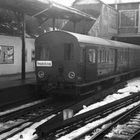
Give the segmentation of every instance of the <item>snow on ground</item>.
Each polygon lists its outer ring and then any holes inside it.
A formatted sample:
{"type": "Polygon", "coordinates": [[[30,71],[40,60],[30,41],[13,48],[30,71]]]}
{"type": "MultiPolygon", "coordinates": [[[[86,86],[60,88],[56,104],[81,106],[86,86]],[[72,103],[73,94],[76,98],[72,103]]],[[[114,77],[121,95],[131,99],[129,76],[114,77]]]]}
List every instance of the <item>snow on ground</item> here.
{"type": "Polygon", "coordinates": [[[140,91],[140,78],[134,78],[136,79],[129,80],[127,83],[126,87],[123,88],[118,90],[117,93],[111,94],[113,95],[108,95],[107,97],[103,99],[103,101],[98,102],[87,107],[84,105],[83,104],[83,109],[79,111],[79,112],[75,114],[75,116],[86,112],[94,109],[105,105],[107,104],[123,98],[129,96],[133,93],[136,93],[140,91]]]}
{"type": "MultiPolygon", "coordinates": [[[[108,96],[102,101],[94,104],[87,107],[83,105],[83,107],[84,109],[78,112],[76,115],[80,114],[85,112],[96,108],[104,105],[108,103],[110,103],[116,100],[118,100],[127,96],[130,96],[131,94],[137,92],[135,91],[140,91],[140,78],[134,78],[136,79],[129,80],[125,88],[118,90],[118,92],[108,96]]],[[[49,119],[47,118],[45,119],[40,122],[36,123],[29,128],[26,129],[20,133],[11,138],[7,139],[10,140],[35,140],[37,136],[32,134],[35,132],[35,128],[42,124],[43,123],[47,121],[53,117],[54,117],[54,115],[49,118],[49,119]]],[[[99,123],[104,123],[102,122],[107,121],[111,119],[111,117],[122,112],[127,110],[129,108],[133,108],[131,107],[137,105],[135,104],[140,104],[140,102],[136,103],[134,103],[134,104],[119,110],[100,120],[98,120],[94,122],[90,123],[85,126],[87,130],[88,130],[94,127],[99,125],[99,123]]],[[[85,128],[83,127],[79,129],[72,132],[71,133],[60,138],[59,140],[71,140],[74,135],[76,136],[85,131],[85,128]]]]}
{"type": "Polygon", "coordinates": [[[41,121],[34,124],[28,128],[27,128],[21,132],[22,133],[17,134],[11,138],[7,139],[8,140],[34,140],[38,137],[36,136],[38,135],[34,134],[36,128],[42,124],[46,122],[55,116],[57,115],[55,114],[52,115],[42,120],[41,121]]]}
{"type": "Polygon", "coordinates": [[[113,118],[115,117],[113,116],[119,115],[124,112],[134,107],[135,106],[139,105],[140,103],[140,101],[137,102],[132,104],[119,110],[112,113],[107,116],[106,117],[99,120],[97,120],[93,122],[89,123],[83,127],[79,128],[80,129],[75,130],[68,134],[57,139],[58,140],[69,140],[77,138],[79,136],[84,133],[89,131],[90,130],[94,129],[95,128],[101,124],[102,124],[112,119],[113,118]]]}
{"type": "Polygon", "coordinates": [[[75,114],[75,116],[86,112],[94,109],[105,105],[107,104],[115,101],[128,96],[131,95],[129,92],[125,92],[127,93],[119,94],[116,93],[112,95],[108,95],[103,101],[99,102],[98,102],[87,107],[84,105],[83,104],[83,109],[79,111],[79,112],[75,114]]]}

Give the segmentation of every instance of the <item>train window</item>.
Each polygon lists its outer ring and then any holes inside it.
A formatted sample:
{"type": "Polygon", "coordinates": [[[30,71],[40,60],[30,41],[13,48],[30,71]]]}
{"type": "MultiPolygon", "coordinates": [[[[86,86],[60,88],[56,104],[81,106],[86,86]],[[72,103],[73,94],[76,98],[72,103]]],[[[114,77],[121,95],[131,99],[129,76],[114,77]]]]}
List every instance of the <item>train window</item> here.
{"type": "Polygon", "coordinates": [[[120,53],[118,49],[117,54],[117,61],[120,62],[121,60],[120,53]]]}
{"type": "Polygon", "coordinates": [[[102,64],[103,60],[103,50],[101,50],[100,53],[100,61],[102,64]]]}
{"type": "Polygon", "coordinates": [[[104,48],[100,50],[98,50],[98,63],[110,62],[111,60],[111,58],[110,53],[111,55],[110,51],[106,50],[104,48]]]}
{"type": "Polygon", "coordinates": [[[107,62],[107,51],[105,49],[105,62],[107,62]]]}
{"type": "Polygon", "coordinates": [[[105,61],[105,50],[103,48],[101,55],[101,62],[104,63],[105,61]]]}
{"type": "Polygon", "coordinates": [[[98,63],[100,63],[100,50],[98,50],[98,63]]]}
{"type": "Polygon", "coordinates": [[[104,50],[104,62],[106,62],[106,50],[104,50]]]}
{"type": "Polygon", "coordinates": [[[104,48],[103,52],[104,58],[103,56],[103,61],[106,62],[106,52],[104,48]]]}
{"type": "Polygon", "coordinates": [[[41,47],[40,54],[40,59],[44,59],[49,60],[50,56],[50,52],[48,47],[41,47]]]}
{"type": "Polygon", "coordinates": [[[109,51],[109,64],[111,64],[111,57],[112,53],[110,49],[109,51]]]}
{"type": "Polygon", "coordinates": [[[96,60],[94,59],[96,59],[95,54],[95,49],[89,49],[88,52],[88,59],[90,63],[95,63],[96,60]]]}
{"type": "Polygon", "coordinates": [[[99,50],[98,57],[98,62],[100,63],[104,62],[104,50],[102,49],[103,50],[99,50]]]}
{"type": "Polygon", "coordinates": [[[103,50],[103,62],[107,61],[106,60],[106,52],[104,48],[103,50]]]}
{"type": "Polygon", "coordinates": [[[67,43],[65,44],[64,45],[64,60],[72,60],[73,58],[73,50],[74,48],[72,44],[68,43],[67,43]]]}
{"type": "Polygon", "coordinates": [[[120,62],[122,63],[123,56],[121,55],[123,55],[121,51],[120,54],[120,62]]]}
{"type": "Polygon", "coordinates": [[[102,50],[100,50],[100,64],[102,61],[102,50]]]}
{"type": "Polygon", "coordinates": [[[84,59],[84,48],[80,48],[80,62],[83,63],[84,59]]]}
{"type": "Polygon", "coordinates": [[[114,61],[115,53],[113,49],[110,49],[109,54],[109,62],[111,65],[114,61]]]}
{"type": "Polygon", "coordinates": [[[116,52],[112,49],[111,62],[114,63],[115,53],[116,52]]]}
{"type": "Polygon", "coordinates": [[[125,53],[125,61],[127,61],[127,55],[128,57],[127,52],[128,52],[126,48],[125,53]]]}
{"type": "Polygon", "coordinates": [[[101,57],[101,61],[103,64],[104,60],[104,50],[102,50],[101,57]]]}
{"type": "Polygon", "coordinates": [[[107,56],[106,61],[109,62],[109,51],[107,49],[107,56]]]}
{"type": "Polygon", "coordinates": [[[123,50],[122,49],[118,52],[119,54],[118,53],[119,58],[118,59],[121,64],[123,61],[123,50]]]}

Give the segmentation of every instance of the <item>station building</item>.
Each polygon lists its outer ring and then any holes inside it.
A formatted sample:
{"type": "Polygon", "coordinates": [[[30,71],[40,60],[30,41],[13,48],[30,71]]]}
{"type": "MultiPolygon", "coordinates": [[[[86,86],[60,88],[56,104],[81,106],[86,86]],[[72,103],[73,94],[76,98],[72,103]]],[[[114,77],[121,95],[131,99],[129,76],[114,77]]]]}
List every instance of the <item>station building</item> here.
{"type": "MultiPolygon", "coordinates": [[[[11,36],[4,35],[0,35],[0,75],[15,74],[21,73],[21,65],[22,47],[22,42],[21,37],[11,36]]],[[[35,52],[34,43],[34,39],[32,38],[26,38],[26,53],[25,51],[26,57],[25,55],[26,63],[26,72],[30,72],[34,71],[34,56],[35,52]]]]}
{"type": "Polygon", "coordinates": [[[112,7],[116,7],[118,11],[118,32],[117,37],[116,35],[117,40],[129,43],[136,44],[140,45],[140,2],[130,2],[128,3],[119,3],[115,5],[111,5],[112,7]]]}
{"type": "MultiPolygon", "coordinates": [[[[80,21],[76,26],[76,32],[104,38],[116,40],[139,45],[140,43],[139,39],[140,35],[140,2],[138,2],[134,1],[125,3],[120,1],[117,3],[108,5],[99,0],[77,0],[73,3],[73,7],[84,12],[89,14],[95,17],[97,21],[85,23],[87,22],[85,21],[80,21]]],[[[70,21],[62,27],[65,30],[74,31],[74,29],[71,22],[70,21]]]]}
{"type": "MultiPolygon", "coordinates": [[[[18,16],[14,11],[6,9],[7,8],[0,8],[0,21],[1,19],[0,26],[0,76],[12,74],[17,74],[21,73],[22,57],[22,43],[21,26],[21,22],[18,16]]],[[[34,71],[34,57],[35,53],[34,42],[34,38],[33,38],[26,34],[25,45],[26,47],[25,52],[26,70],[27,72],[31,72],[34,71]]]]}

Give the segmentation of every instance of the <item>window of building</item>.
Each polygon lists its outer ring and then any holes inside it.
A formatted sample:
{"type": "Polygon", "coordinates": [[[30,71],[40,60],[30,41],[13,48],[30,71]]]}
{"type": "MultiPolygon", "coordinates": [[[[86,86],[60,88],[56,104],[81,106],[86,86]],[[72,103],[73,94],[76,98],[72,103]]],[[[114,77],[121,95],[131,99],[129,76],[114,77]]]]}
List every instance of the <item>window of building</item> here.
{"type": "Polygon", "coordinates": [[[119,27],[134,27],[138,26],[138,10],[123,10],[121,11],[120,12],[120,23],[119,27]]]}

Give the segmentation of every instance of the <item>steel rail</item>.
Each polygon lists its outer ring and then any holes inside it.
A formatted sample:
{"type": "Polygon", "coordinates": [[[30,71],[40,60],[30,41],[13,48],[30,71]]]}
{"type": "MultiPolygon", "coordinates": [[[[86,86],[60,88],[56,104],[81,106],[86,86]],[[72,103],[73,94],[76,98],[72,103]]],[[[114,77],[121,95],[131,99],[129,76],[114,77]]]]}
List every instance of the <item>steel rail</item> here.
{"type": "MultiPolygon", "coordinates": [[[[94,136],[93,136],[88,140],[102,140],[105,135],[105,134],[109,133],[109,131],[119,123],[126,120],[127,118],[128,120],[128,116],[130,119],[130,116],[138,111],[140,111],[140,104],[135,107],[131,109],[127,112],[123,114],[123,115],[118,118],[117,117],[119,116],[117,116],[111,120],[112,122],[109,126],[104,129],[94,136]]],[[[131,136],[128,140],[130,140],[134,139],[134,136],[135,138],[137,134],[138,135],[140,131],[140,129],[139,127],[139,131],[138,131],[131,136]]]]}
{"type": "MultiPolygon", "coordinates": [[[[14,114],[11,114],[10,112],[10,117],[13,116],[15,117],[13,118],[19,117],[19,119],[22,118],[26,120],[18,124],[8,128],[9,129],[5,129],[1,131],[0,132],[0,136],[6,133],[15,129],[16,129],[16,131],[10,134],[9,132],[5,138],[1,138],[3,139],[1,140],[9,138],[20,132],[26,128],[30,127],[32,125],[36,122],[43,120],[43,119],[48,117],[52,115],[53,114],[59,114],[57,113],[72,105],[74,104],[72,103],[60,105],[59,106],[57,102],[56,104],[52,103],[52,105],[53,109],[49,109],[48,110],[47,105],[46,106],[43,102],[43,104],[35,106],[34,110],[33,107],[33,106],[30,108],[26,108],[24,112],[24,109],[23,109],[19,111],[20,113],[17,112],[17,116],[14,115],[16,115],[14,111],[14,114]],[[36,112],[37,110],[38,109],[39,114],[35,113],[38,115],[32,115],[34,116],[26,114],[26,113],[32,112],[36,112]],[[41,105],[45,105],[46,107],[44,107],[44,108],[42,115],[39,111],[41,107],[41,105]],[[24,126],[22,127],[20,129],[20,126],[24,126]],[[24,125],[25,123],[25,127],[24,125]]],[[[8,120],[9,118],[9,116],[5,115],[7,116],[4,116],[3,120],[8,120]]]]}
{"type": "Polygon", "coordinates": [[[60,133],[61,136],[61,133],[65,134],[70,132],[76,129],[77,126],[81,127],[87,123],[91,122],[89,121],[94,121],[98,119],[102,118],[106,116],[112,112],[130,104],[131,103],[140,99],[139,93],[137,93],[135,94],[130,96],[114,102],[101,107],[95,109],[79,115],[64,121],[56,121],[61,119],[58,118],[58,116],[50,121],[45,123],[37,129],[37,133],[39,136],[40,137],[45,136],[45,137],[58,135],[56,134],[60,133]],[[126,104],[122,103],[125,102],[126,104]],[[63,132],[65,131],[66,133],[63,132]],[[54,123],[55,121],[55,125],[54,123]]]}

